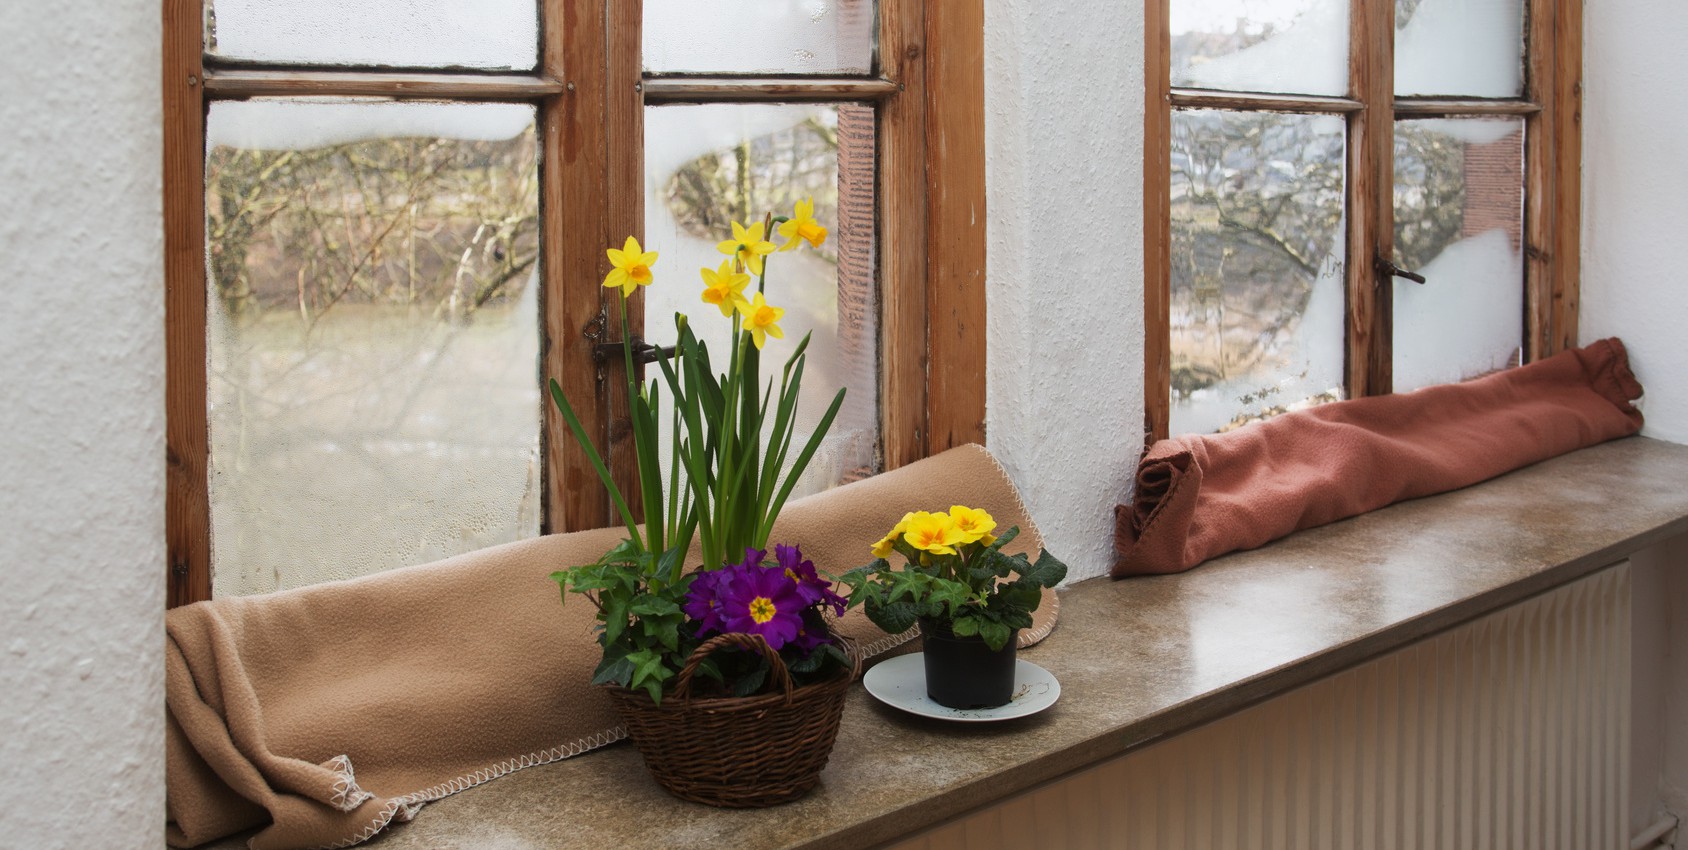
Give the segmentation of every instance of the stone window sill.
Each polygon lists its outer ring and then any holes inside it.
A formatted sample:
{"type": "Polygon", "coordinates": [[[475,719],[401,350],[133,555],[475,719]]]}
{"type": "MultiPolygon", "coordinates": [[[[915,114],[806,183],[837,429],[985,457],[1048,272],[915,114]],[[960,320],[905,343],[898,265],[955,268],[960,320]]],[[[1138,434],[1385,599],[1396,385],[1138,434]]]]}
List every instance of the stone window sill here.
{"type": "Polygon", "coordinates": [[[1219,559],[1181,576],[1085,581],[1063,591],[1060,623],[1050,638],[1025,656],[1055,673],[1064,687],[1060,703],[1039,716],[984,727],[947,725],[897,713],[853,689],[839,740],[820,788],[796,803],[764,811],[718,810],[669,798],[648,779],[633,747],[625,746],[524,771],[429,805],[413,823],[396,827],[368,846],[387,848],[495,847],[504,848],[612,847],[863,848],[904,836],[1236,711],[1599,570],[1647,546],[1688,530],[1688,447],[1636,437],[1585,449],[1454,493],[1408,502],[1219,559]]]}

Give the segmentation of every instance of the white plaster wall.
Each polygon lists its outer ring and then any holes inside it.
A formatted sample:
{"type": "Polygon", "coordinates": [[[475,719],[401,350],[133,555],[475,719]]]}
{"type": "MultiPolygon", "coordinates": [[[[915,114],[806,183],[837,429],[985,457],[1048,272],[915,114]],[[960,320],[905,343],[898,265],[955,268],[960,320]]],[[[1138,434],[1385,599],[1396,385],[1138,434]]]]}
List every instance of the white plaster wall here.
{"type": "Polygon", "coordinates": [[[1681,158],[1688,132],[1688,55],[1681,47],[1688,39],[1688,4],[1609,0],[1588,0],[1585,11],[1585,40],[1582,299],[1580,332],[1583,342],[1614,335],[1622,337],[1631,353],[1634,370],[1645,389],[1646,435],[1677,442],[1688,442],[1688,348],[1683,330],[1688,326],[1688,287],[1682,279],[1683,250],[1688,244],[1688,170],[1681,158]]]}
{"type": "Polygon", "coordinates": [[[1143,11],[1140,2],[1099,0],[990,0],[986,4],[986,123],[988,239],[988,298],[987,441],[1024,494],[1050,549],[1070,565],[1069,581],[1106,574],[1112,562],[1112,510],[1127,494],[1142,438],[1142,255],[1143,11]]]}
{"type": "Polygon", "coordinates": [[[163,820],[163,350],[161,229],[160,12],[156,0],[44,1],[0,3],[0,258],[4,258],[4,307],[0,309],[0,434],[0,567],[6,580],[0,606],[0,845],[19,848],[160,846],[163,820]]]}

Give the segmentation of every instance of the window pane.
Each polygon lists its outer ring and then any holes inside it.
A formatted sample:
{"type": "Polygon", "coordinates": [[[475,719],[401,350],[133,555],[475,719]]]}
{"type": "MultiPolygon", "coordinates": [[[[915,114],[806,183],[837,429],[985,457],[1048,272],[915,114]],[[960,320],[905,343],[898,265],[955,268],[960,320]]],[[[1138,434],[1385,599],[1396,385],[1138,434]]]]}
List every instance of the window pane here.
{"type": "Polygon", "coordinates": [[[1175,0],[1170,4],[1171,82],[1174,87],[1341,96],[1348,91],[1349,0],[1175,0]]]}
{"type": "Polygon", "coordinates": [[[830,231],[824,246],[777,253],[767,262],[766,299],[787,311],[781,325],[786,339],[769,341],[762,362],[781,365],[804,334],[812,331],[794,443],[806,440],[840,387],[847,389],[846,400],[793,496],[812,493],[875,473],[878,435],[874,111],[866,105],[712,105],[650,107],[646,111],[646,229],[649,249],[660,252],[657,282],[647,289],[647,336],[663,345],[674,340],[673,314],[686,313],[696,334],[715,352],[730,352],[730,324],[714,306],[702,302],[700,268],[716,269],[725,258],[715,246],[731,234],[731,221],[760,220],[768,212],[789,216],[796,201],[813,198],[815,218],[830,231]]]}
{"type": "Polygon", "coordinates": [[[268,591],[419,563],[538,533],[539,468],[537,158],[531,105],[262,101],[213,103],[207,124],[208,388],[214,595],[223,596],[268,591]]]}
{"type": "Polygon", "coordinates": [[[1395,93],[1399,96],[1519,97],[1523,92],[1524,0],[1396,0],[1395,93]]]}
{"type": "Polygon", "coordinates": [[[646,71],[653,73],[772,74],[869,74],[873,67],[876,22],[874,0],[792,0],[770,3],[748,3],[743,0],[645,0],[643,15],[643,56],[646,71]]]}
{"type": "Polygon", "coordinates": [[[1396,122],[1394,203],[1396,263],[1428,278],[1424,286],[1397,278],[1394,287],[1394,387],[1399,392],[1464,379],[1517,364],[1522,340],[1523,294],[1521,249],[1523,168],[1523,122],[1519,119],[1460,118],[1396,122]]]}
{"type": "Polygon", "coordinates": [[[1344,320],[1343,247],[1344,219],[1344,122],[1340,117],[1183,110],[1172,112],[1171,271],[1172,434],[1217,432],[1313,402],[1339,399],[1343,392],[1344,320]]]}
{"type": "Polygon", "coordinates": [[[268,64],[437,68],[460,67],[493,70],[533,70],[538,64],[538,16],[536,0],[293,0],[206,0],[206,51],[214,59],[268,64]]]}

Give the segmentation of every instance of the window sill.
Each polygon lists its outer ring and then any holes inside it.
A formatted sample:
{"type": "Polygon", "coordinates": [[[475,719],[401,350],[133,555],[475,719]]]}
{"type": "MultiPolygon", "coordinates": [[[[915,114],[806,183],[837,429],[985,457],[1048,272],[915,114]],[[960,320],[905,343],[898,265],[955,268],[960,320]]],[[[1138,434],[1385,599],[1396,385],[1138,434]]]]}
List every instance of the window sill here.
{"type": "Polygon", "coordinates": [[[1653,543],[1688,530],[1688,447],[1633,437],[1557,458],[1464,490],[1403,504],[1293,536],[1255,551],[1226,556],[1181,576],[1083,582],[1062,592],[1061,622],[1049,639],[1026,654],[1062,681],[1062,700],[1040,716],[984,727],[961,727],[913,718],[881,706],[855,687],[823,785],[798,803],[761,811],[717,810],[669,798],[647,778],[634,748],[626,746],[527,770],[429,805],[415,822],[395,828],[371,844],[385,848],[464,847],[622,847],[861,848],[901,837],[1238,710],[1599,570],[1653,543]]]}

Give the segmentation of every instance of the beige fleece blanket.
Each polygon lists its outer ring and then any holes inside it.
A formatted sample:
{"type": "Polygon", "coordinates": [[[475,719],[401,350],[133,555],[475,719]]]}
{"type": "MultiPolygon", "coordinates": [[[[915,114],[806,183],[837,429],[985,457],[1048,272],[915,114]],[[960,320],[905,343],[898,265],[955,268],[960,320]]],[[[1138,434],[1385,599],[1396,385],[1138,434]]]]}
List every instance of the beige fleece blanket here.
{"type": "MultiPolygon", "coordinates": [[[[261,596],[213,600],[172,610],[167,615],[167,839],[173,846],[194,846],[253,827],[263,827],[249,842],[255,850],[348,846],[415,817],[424,804],[520,769],[575,756],[625,737],[608,699],[588,683],[600,653],[592,635],[593,607],[577,596],[563,606],[550,571],[594,560],[622,537],[623,529],[603,529],[521,541],[425,565],[261,596]]],[[[1036,552],[1043,543],[1010,479],[982,446],[965,446],[891,472],[794,502],[781,514],[772,541],[798,543],[819,568],[837,574],[870,560],[869,547],[909,509],[941,510],[959,502],[991,511],[1001,527],[1020,525],[1022,534],[1009,550],[1036,552]]],[[[872,655],[884,652],[912,637],[884,635],[857,611],[847,614],[843,628],[872,655]]],[[[1021,645],[1035,643],[1052,630],[1058,608],[1054,593],[1049,591],[1021,645]]]]}

